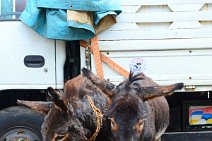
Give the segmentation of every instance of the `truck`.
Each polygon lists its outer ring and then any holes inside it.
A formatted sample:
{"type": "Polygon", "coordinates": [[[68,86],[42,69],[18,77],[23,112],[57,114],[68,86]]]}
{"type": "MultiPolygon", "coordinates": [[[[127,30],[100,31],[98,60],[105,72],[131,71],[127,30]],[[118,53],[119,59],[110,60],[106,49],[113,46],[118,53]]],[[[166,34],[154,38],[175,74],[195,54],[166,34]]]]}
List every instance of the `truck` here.
{"type": "MultiPolygon", "coordinates": [[[[186,141],[191,140],[200,141],[207,141],[212,139],[212,103],[211,99],[212,83],[212,67],[211,63],[212,55],[212,17],[212,0],[141,0],[120,0],[123,12],[117,18],[117,23],[105,31],[97,35],[100,52],[127,70],[134,66],[150,77],[160,85],[166,85],[179,82],[183,82],[185,86],[183,90],[177,92],[167,98],[170,108],[170,124],[162,138],[162,141],[186,141]]],[[[11,0],[12,10],[8,12],[4,13],[2,1],[0,3],[0,56],[1,60],[0,67],[0,141],[15,140],[31,140],[38,141],[42,140],[40,129],[44,116],[29,109],[17,105],[17,99],[39,101],[49,101],[49,96],[46,89],[50,86],[56,89],[63,89],[64,82],[78,75],[82,67],[90,68],[91,72],[96,72],[95,60],[93,54],[87,49],[80,47],[79,41],[66,41],[47,39],[39,35],[20,21],[19,17],[25,6],[25,0],[11,0]]],[[[117,84],[125,78],[102,62],[104,78],[112,83],[117,84]]]]}

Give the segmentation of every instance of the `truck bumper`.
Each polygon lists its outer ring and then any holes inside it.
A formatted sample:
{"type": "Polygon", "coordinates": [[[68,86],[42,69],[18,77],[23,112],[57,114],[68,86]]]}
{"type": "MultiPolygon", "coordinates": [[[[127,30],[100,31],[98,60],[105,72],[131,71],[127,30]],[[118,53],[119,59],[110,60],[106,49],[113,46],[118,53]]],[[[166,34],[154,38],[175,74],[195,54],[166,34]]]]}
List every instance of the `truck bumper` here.
{"type": "Polygon", "coordinates": [[[195,132],[173,132],[165,133],[162,137],[162,141],[212,141],[212,131],[197,131],[195,132]]]}

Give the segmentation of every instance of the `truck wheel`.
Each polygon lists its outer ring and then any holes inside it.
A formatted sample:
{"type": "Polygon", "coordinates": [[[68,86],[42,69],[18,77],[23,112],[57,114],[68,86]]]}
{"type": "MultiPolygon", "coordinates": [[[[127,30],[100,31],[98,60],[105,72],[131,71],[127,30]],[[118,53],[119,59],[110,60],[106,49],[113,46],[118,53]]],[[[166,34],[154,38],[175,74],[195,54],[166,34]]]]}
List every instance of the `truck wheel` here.
{"type": "Polygon", "coordinates": [[[42,141],[41,130],[41,125],[44,119],[44,116],[40,114],[35,112],[28,108],[18,106],[16,107],[11,107],[4,109],[0,111],[0,141],[42,141]]]}

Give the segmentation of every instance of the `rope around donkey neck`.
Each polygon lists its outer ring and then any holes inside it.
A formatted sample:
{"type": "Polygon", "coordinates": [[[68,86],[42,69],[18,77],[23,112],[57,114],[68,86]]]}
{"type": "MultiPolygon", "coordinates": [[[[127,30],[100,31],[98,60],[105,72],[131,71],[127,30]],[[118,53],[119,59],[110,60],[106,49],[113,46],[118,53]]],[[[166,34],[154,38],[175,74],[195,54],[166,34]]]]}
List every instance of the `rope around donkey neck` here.
{"type": "Polygon", "coordinates": [[[103,115],[100,109],[99,109],[95,106],[93,101],[92,100],[90,96],[86,95],[91,107],[95,113],[96,115],[96,122],[97,126],[96,124],[96,129],[92,136],[86,141],[95,141],[96,138],[100,130],[102,125],[102,121],[103,115]]]}

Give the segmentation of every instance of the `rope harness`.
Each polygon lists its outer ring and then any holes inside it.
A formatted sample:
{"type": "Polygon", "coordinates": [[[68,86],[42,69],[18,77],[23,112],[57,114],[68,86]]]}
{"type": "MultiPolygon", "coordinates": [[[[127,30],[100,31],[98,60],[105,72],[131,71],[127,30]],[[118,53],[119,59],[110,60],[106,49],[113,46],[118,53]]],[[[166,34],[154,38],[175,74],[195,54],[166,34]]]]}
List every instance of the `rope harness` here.
{"type": "Polygon", "coordinates": [[[93,134],[87,141],[95,141],[96,138],[102,126],[102,121],[103,115],[101,111],[99,110],[101,109],[99,109],[95,106],[93,101],[90,96],[86,95],[90,105],[96,115],[96,123],[97,123],[95,132],[93,134]]]}

